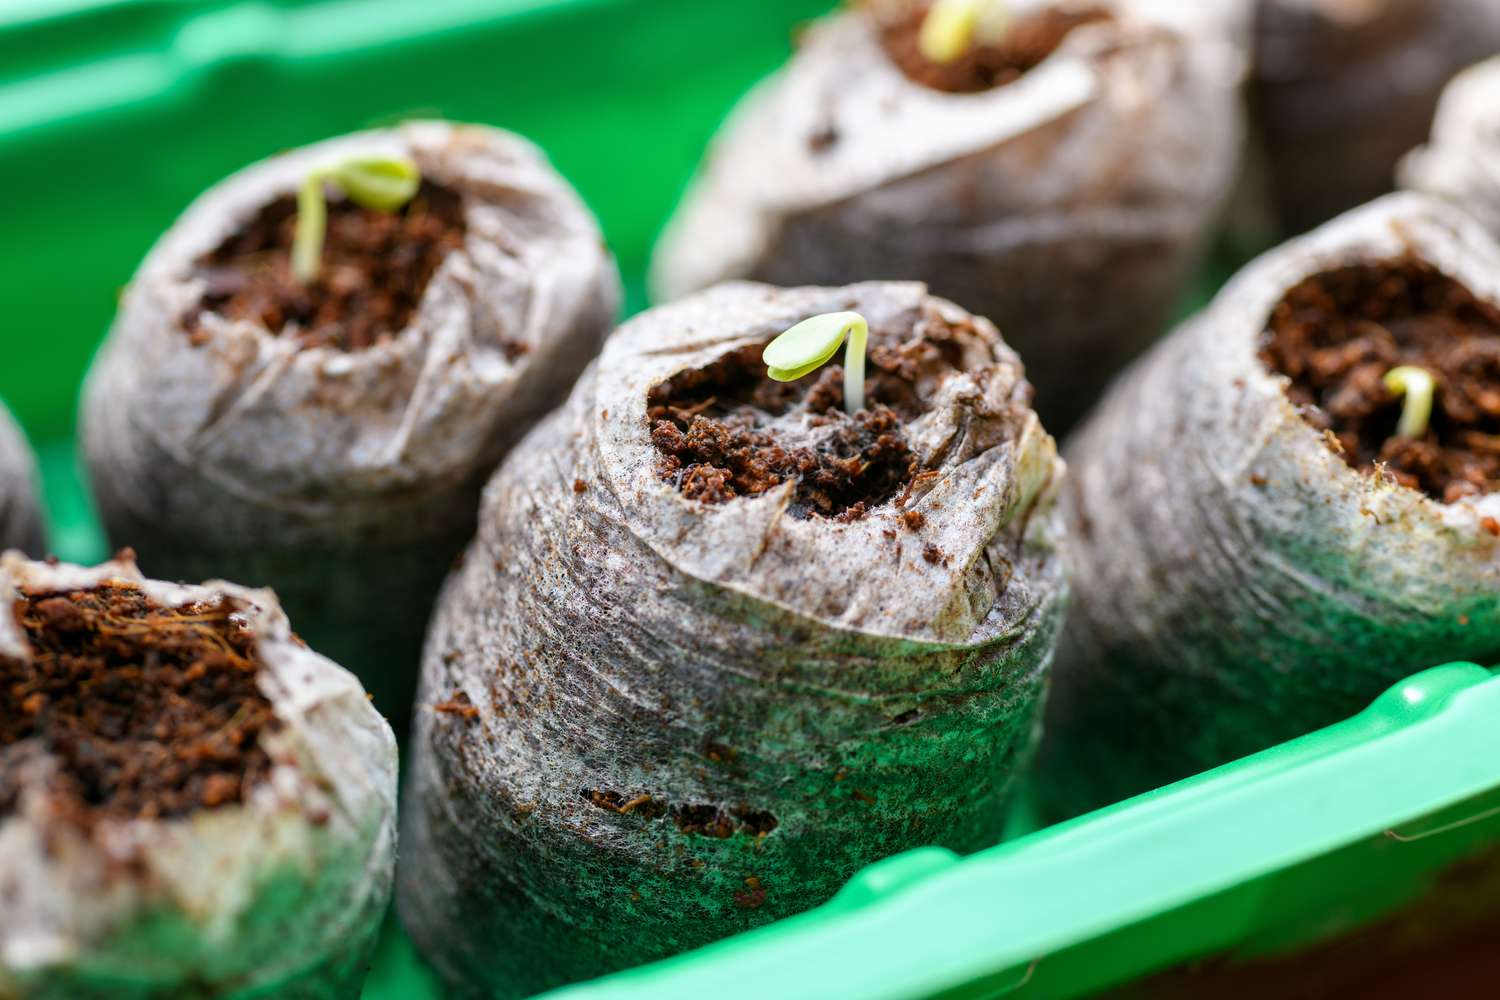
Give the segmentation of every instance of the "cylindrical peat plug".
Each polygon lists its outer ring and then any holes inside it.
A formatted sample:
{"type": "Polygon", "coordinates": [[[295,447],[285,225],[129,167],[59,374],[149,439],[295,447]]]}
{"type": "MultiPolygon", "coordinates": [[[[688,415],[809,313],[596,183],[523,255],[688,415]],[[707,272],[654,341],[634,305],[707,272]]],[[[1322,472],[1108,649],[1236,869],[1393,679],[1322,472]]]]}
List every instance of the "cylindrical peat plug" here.
{"type": "MultiPolygon", "coordinates": [[[[619,329],[569,399],[509,457],[486,490],[478,536],[439,600],[426,650],[406,795],[398,899],[407,930],[449,983],[481,995],[519,995],[661,957],[823,902],[861,865],[906,848],[932,843],[967,852],[997,842],[1014,776],[1028,763],[1064,592],[1054,498],[1063,467],[1034,412],[1020,362],[990,324],[908,282],[788,290],[734,282],[648,312],[619,329]],[[852,311],[868,322],[866,405],[849,416],[838,366],[791,383],[769,379],[761,354],[776,335],[810,317],[852,311]]],[[[866,351],[863,331],[848,349],[866,351]]]]}
{"type": "Polygon", "coordinates": [[[112,543],[136,547],[145,571],[184,580],[216,575],[274,587],[305,639],[364,678],[382,711],[399,721],[410,709],[425,622],[446,571],[472,533],[480,488],[500,458],[537,418],[560,402],[612,323],[620,297],[617,272],[586,207],[532,145],[514,135],[484,127],[425,121],[320,143],[252,166],[202,195],[152,250],[135,277],[85,390],[84,442],[95,498],[112,543]],[[301,273],[293,250],[307,222],[321,218],[324,250],[311,275],[301,273]],[[409,200],[397,207],[382,198],[407,181],[409,200]],[[324,183],[347,194],[327,204],[324,183]]]}
{"type": "Polygon", "coordinates": [[[396,750],[393,735],[353,676],[296,640],[272,593],[223,583],[189,586],[145,580],[126,554],[95,568],[28,562],[14,551],[0,558],[0,900],[0,996],[46,1000],[227,997],[356,998],[391,889],[395,857],[396,750]]]}
{"type": "Polygon", "coordinates": [[[1059,653],[1042,762],[1044,794],[1053,815],[1070,815],[1192,774],[1350,716],[1403,676],[1452,660],[1500,661],[1500,339],[1500,247],[1462,212],[1420,194],[1389,195],[1255,261],[1209,306],[1126,374],[1071,443],[1065,500],[1074,600],[1059,653]]]}
{"type": "Polygon", "coordinates": [[[1403,162],[1400,173],[1403,186],[1443,197],[1479,219],[1492,233],[1500,237],[1500,57],[1464,70],[1445,90],[1435,118],[1429,143],[1411,153],[1403,162]]]}
{"type": "Polygon", "coordinates": [[[1500,5],[1490,0],[1258,0],[1255,57],[1250,93],[1253,123],[1263,148],[1272,207],[1283,230],[1300,233],[1393,189],[1398,160],[1425,139],[1443,87],[1461,68],[1500,51],[1500,5]]]}
{"type": "Polygon", "coordinates": [[[39,557],[45,553],[46,543],[44,524],[38,499],[38,483],[34,459],[25,439],[4,405],[0,403],[0,550],[15,548],[39,557]]]}
{"type": "Polygon", "coordinates": [[[1218,0],[1188,5],[1160,0],[1034,1],[1014,4],[1012,17],[995,36],[977,35],[947,62],[927,56],[925,25],[945,4],[889,2],[838,13],[806,30],[788,67],[749,95],[725,129],[657,250],[652,281],[658,299],[670,299],[729,278],[831,285],[874,278],[915,279],[995,322],[1025,360],[1040,414],[1054,434],[1067,430],[1121,366],[1163,332],[1236,171],[1242,140],[1239,88],[1246,62],[1244,5],[1218,0]]]}

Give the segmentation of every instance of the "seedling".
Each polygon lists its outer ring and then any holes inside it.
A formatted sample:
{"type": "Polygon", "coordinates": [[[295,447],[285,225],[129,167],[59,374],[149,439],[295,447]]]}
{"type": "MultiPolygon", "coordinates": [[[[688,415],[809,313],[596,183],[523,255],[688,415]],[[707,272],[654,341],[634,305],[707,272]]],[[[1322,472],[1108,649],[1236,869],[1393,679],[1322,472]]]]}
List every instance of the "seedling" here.
{"type": "Polygon", "coordinates": [[[415,197],[421,181],[420,173],[415,163],[405,157],[354,156],[339,163],[311,171],[299,190],[292,256],[293,275],[304,285],[315,280],[319,272],[326,234],[327,214],[325,185],[331,183],[358,205],[381,212],[395,212],[415,197]]]}
{"type": "Polygon", "coordinates": [[[1415,366],[1400,366],[1388,372],[1383,379],[1386,388],[1394,397],[1403,398],[1403,409],[1397,425],[1397,436],[1408,439],[1419,439],[1425,436],[1429,425],[1435,392],[1435,379],[1427,370],[1415,366]]]}
{"type": "Polygon", "coordinates": [[[775,338],[764,350],[763,357],[770,378],[783,382],[794,381],[818,369],[832,358],[847,335],[848,341],[844,362],[844,410],[851,415],[864,407],[864,374],[868,323],[859,313],[846,311],[817,315],[798,323],[775,338]]]}
{"type": "Polygon", "coordinates": [[[934,63],[949,63],[959,58],[977,42],[997,44],[1003,41],[1011,22],[1010,8],[1006,0],[935,0],[923,20],[918,37],[918,48],[923,57],[934,63]]]}

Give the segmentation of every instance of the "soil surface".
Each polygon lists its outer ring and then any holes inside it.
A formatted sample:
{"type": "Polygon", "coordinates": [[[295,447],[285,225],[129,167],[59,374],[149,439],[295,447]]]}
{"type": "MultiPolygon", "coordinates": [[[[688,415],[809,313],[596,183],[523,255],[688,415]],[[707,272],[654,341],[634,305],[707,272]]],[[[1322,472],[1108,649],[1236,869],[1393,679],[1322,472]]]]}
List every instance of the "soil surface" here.
{"type": "Polygon", "coordinates": [[[644,793],[628,796],[610,789],[580,789],[580,798],[596,807],[622,815],[635,815],[651,821],[670,814],[673,823],[681,832],[716,839],[728,839],[738,832],[753,837],[765,836],[777,828],[780,822],[771,812],[743,806],[726,809],[714,804],[669,804],[660,796],[644,793]]]}
{"type": "Polygon", "coordinates": [[[1001,44],[974,46],[953,62],[942,64],[932,62],[922,55],[918,42],[921,26],[930,5],[924,4],[911,9],[882,29],[882,43],[892,61],[913,82],[934,89],[951,93],[977,93],[1012,83],[1045,60],[1059,47],[1070,32],[1081,25],[1111,20],[1110,12],[1101,7],[1085,7],[1069,9],[1044,8],[1014,21],[1001,44]]]}
{"type": "Polygon", "coordinates": [[[1475,297],[1467,288],[1423,262],[1404,259],[1339,268],[1310,277],[1291,289],[1273,311],[1259,357],[1272,370],[1291,378],[1288,394],[1312,426],[1332,433],[1349,465],[1365,471],[1383,464],[1400,482],[1446,504],[1494,490],[1500,483],[1500,309],[1475,297]],[[1399,365],[1419,366],[1435,376],[1437,388],[1430,427],[1420,440],[1394,436],[1403,403],[1384,388],[1383,375],[1399,365]]]}
{"type": "Polygon", "coordinates": [[[920,462],[905,440],[904,423],[925,411],[917,390],[921,374],[956,370],[963,353],[951,329],[932,315],[921,337],[872,329],[867,353],[866,408],[851,416],[843,412],[842,365],[831,364],[795,382],[779,383],[767,377],[760,344],[743,348],[702,369],[689,370],[653,387],[647,401],[652,440],[661,458],[659,473],[686,497],[711,505],[763,493],[789,481],[797,483],[790,514],[854,520],[898,495],[920,472],[920,462]]]}
{"type": "Polygon", "coordinates": [[[271,705],[254,682],[259,666],[252,639],[223,603],[170,608],[156,605],[131,583],[116,583],[89,590],[22,597],[12,609],[34,654],[30,662],[0,656],[0,820],[18,809],[20,795],[41,771],[56,808],[87,830],[100,820],[169,818],[242,801],[247,791],[268,776],[272,763],[260,744],[261,734],[278,726],[271,705]]]}
{"type": "MultiPolygon", "coordinates": [[[[290,257],[296,218],[296,197],[287,195],[269,204],[217,248],[197,262],[207,286],[199,308],[230,319],[254,321],[274,333],[297,337],[303,347],[323,346],[354,352],[393,337],[407,326],[434,272],[450,252],[462,246],[466,230],[462,198],[455,190],[424,180],[415,198],[397,213],[378,212],[338,197],[330,198],[322,269],[317,279],[305,287],[293,277],[290,257]]],[[[195,317],[188,324],[194,337],[205,335],[195,317]]]]}

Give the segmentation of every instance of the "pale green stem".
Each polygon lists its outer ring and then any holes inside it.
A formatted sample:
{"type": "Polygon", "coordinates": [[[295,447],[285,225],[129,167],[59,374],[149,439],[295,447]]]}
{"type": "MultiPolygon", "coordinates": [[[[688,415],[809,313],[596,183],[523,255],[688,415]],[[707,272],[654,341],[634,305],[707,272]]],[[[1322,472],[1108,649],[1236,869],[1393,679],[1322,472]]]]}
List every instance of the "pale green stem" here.
{"type": "Polygon", "coordinates": [[[298,192],[297,203],[297,214],[291,258],[293,274],[297,281],[305,285],[316,279],[320,268],[326,234],[327,209],[324,188],[326,172],[314,170],[305,180],[298,192]]]}
{"type": "Polygon", "coordinates": [[[1383,380],[1386,387],[1393,396],[1403,398],[1403,409],[1397,425],[1397,436],[1408,439],[1420,439],[1426,435],[1432,414],[1436,384],[1434,377],[1427,370],[1414,366],[1400,366],[1386,373],[1383,380]]]}
{"type": "Polygon", "coordinates": [[[851,415],[865,407],[865,371],[868,325],[862,320],[858,323],[850,326],[845,354],[843,379],[844,383],[844,407],[846,412],[851,415]]]}

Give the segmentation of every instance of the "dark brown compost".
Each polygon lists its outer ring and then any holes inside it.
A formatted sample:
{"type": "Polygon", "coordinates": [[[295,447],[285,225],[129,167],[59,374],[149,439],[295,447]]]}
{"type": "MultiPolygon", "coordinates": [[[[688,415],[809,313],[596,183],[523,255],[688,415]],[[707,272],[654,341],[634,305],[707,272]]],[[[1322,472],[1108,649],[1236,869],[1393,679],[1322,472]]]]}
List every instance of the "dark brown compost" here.
{"type": "Polygon", "coordinates": [[[653,292],[663,301],[732,277],[786,284],[833,284],[878,278],[924,280],[938,293],[996,322],[1025,360],[1040,414],[1054,433],[1066,431],[1120,367],[1163,331],[1235,173],[1241,149],[1240,87],[1246,60],[1247,10],[1238,0],[1110,0],[1022,5],[1015,30],[1056,10],[1086,13],[1040,62],[977,93],[950,93],[910,78],[901,68],[920,55],[885,48],[883,20],[865,9],[837,14],[807,29],[790,64],[747,97],[715,142],[700,176],[665,233],[653,262],[653,292]]]}
{"type": "Polygon", "coordinates": [[[397,758],[394,737],[354,676],[297,641],[272,593],[223,583],[189,586],[146,580],[126,555],[94,568],[31,562],[12,552],[0,559],[0,996],[45,1000],[123,1000],[276,997],[297,1000],[356,999],[391,893],[395,863],[397,758]]]}
{"type": "Polygon", "coordinates": [[[0,551],[15,547],[37,558],[44,554],[46,543],[44,525],[38,498],[38,482],[34,459],[24,437],[4,406],[0,403],[0,551]]]}
{"type": "Polygon", "coordinates": [[[427,646],[404,805],[400,913],[417,944],[448,981],[477,995],[519,995],[664,956],[823,902],[861,865],[922,843],[970,851],[997,841],[1014,777],[1029,759],[1064,590],[1053,500],[1063,470],[1033,411],[1020,363],[991,325],[907,282],[787,290],[733,282],[646,313],[619,329],[569,399],[515,450],[486,489],[478,536],[440,598],[427,646]],[[838,368],[785,386],[766,379],[758,353],[778,332],[811,315],[851,308],[871,322],[871,407],[853,419],[839,411],[838,368]]]}
{"type": "Polygon", "coordinates": [[[1285,232],[1301,232],[1393,189],[1399,159],[1425,139],[1444,85],[1461,69],[1500,50],[1500,5],[1491,0],[1257,0],[1256,52],[1250,92],[1253,125],[1263,151],[1272,210],[1285,232]]]}
{"type": "Polygon", "coordinates": [[[1500,661],[1500,454],[1500,247],[1464,213],[1427,196],[1397,193],[1348,215],[1249,264],[1212,303],[1123,376],[1069,446],[1070,479],[1064,496],[1074,600],[1059,654],[1042,758],[1044,795],[1053,816],[1073,814],[1204,770],[1350,716],[1406,675],[1453,660],[1500,661]],[[1442,376],[1430,428],[1418,442],[1392,437],[1402,405],[1381,388],[1381,374],[1416,351],[1438,359],[1442,376]],[[1269,366],[1289,359],[1308,365],[1295,379],[1269,366]]]}
{"type": "Polygon", "coordinates": [[[424,626],[444,574],[472,532],[480,487],[500,458],[534,421],[560,401],[612,323],[619,299],[619,279],[593,217],[535,147],[514,135],[485,127],[420,122],[331,140],[253,165],[205,193],[161,239],[137,272],[86,386],[82,434],[95,498],[112,544],[134,546],[147,572],[179,580],[221,575],[275,588],[306,639],[365,679],[382,711],[399,721],[409,710],[424,626]],[[427,184],[403,216],[382,220],[336,201],[331,206],[325,272],[304,306],[286,283],[286,248],[292,224],[289,198],[311,169],[349,155],[375,153],[414,158],[427,184]],[[369,320],[370,309],[397,327],[380,331],[369,320]],[[455,197],[462,206],[462,233],[450,216],[455,197]]]}

